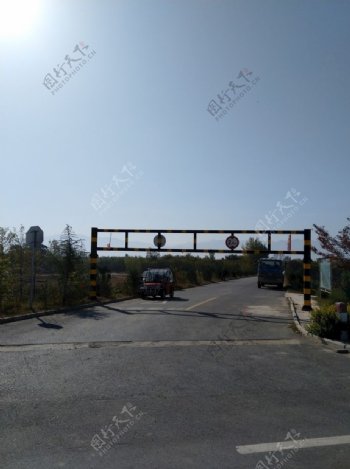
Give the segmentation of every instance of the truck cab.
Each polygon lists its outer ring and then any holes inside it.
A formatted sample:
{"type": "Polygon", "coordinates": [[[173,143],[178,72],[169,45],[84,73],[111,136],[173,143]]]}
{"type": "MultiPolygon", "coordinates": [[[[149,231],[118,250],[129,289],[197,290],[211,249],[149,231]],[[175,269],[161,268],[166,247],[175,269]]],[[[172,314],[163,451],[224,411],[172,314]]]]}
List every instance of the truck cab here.
{"type": "Polygon", "coordinates": [[[148,296],[154,297],[159,296],[164,299],[167,294],[173,299],[174,293],[174,289],[175,285],[173,273],[170,268],[149,268],[143,272],[139,288],[139,293],[142,298],[146,298],[148,296]]]}
{"type": "Polygon", "coordinates": [[[258,280],[257,284],[258,288],[267,285],[276,285],[278,288],[283,289],[285,269],[285,262],[281,260],[265,258],[259,260],[258,265],[258,280]]]}

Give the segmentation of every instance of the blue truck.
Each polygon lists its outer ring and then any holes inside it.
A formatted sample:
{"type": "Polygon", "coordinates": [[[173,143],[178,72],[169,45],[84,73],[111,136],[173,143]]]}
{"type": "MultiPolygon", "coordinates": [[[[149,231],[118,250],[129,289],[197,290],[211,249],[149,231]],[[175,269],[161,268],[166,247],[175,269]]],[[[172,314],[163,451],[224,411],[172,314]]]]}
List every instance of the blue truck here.
{"type": "Polygon", "coordinates": [[[274,285],[283,290],[284,281],[285,267],[285,262],[281,260],[265,258],[258,260],[258,280],[257,284],[258,288],[260,288],[266,285],[274,285]]]}

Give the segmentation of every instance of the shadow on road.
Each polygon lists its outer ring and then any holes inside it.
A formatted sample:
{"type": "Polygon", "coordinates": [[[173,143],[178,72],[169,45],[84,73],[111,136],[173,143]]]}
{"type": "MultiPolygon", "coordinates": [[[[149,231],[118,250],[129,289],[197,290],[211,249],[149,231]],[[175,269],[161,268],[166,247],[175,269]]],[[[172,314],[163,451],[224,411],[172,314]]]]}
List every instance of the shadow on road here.
{"type": "MultiPolygon", "coordinates": [[[[110,316],[109,315],[109,314],[104,312],[100,312],[93,310],[85,309],[87,310],[81,310],[69,311],[65,313],[64,314],[68,316],[72,316],[77,317],[83,319],[91,319],[100,320],[110,316]]],[[[102,305],[100,306],[104,306],[106,305],[102,305]]]]}
{"type": "Polygon", "coordinates": [[[37,325],[40,327],[51,329],[61,329],[64,327],[62,326],[57,324],[45,322],[44,320],[39,317],[38,318],[38,319],[40,322],[41,323],[37,325]]]}
{"type": "Polygon", "coordinates": [[[121,309],[122,308],[117,308],[104,304],[99,305],[103,308],[114,311],[118,312],[122,314],[130,315],[134,314],[133,312],[121,309]]]}
{"type": "Polygon", "coordinates": [[[185,302],[189,301],[189,299],[180,297],[166,298],[163,300],[162,300],[158,297],[152,298],[154,297],[146,297],[142,299],[146,301],[164,301],[165,299],[170,302],[185,302]]]}
{"type": "Polygon", "coordinates": [[[236,320],[248,322],[264,322],[286,324],[291,323],[291,318],[287,314],[285,318],[266,315],[262,316],[262,315],[257,316],[244,314],[240,312],[236,313],[213,313],[201,311],[171,310],[148,309],[147,312],[141,309],[129,310],[125,310],[121,308],[118,308],[107,305],[101,305],[101,307],[123,314],[130,315],[148,315],[177,316],[189,318],[204,318],[202,317],[213,319],[232,320],[236,320]]]}
{"type": "Polygon", "coordinates": [[[221,316],[215,313],[204,312],[180,310],[162,310],[156,309],[152,310],[148,309],[145,312],[143,309],[127,310],[106,305],[101,305],[101,307],[118,312],[122,314],[131,315],[166,315],[173,316],[194,317],[203,316],[217,318],[222,319],[226,319],[226,316],[221,316]]]}

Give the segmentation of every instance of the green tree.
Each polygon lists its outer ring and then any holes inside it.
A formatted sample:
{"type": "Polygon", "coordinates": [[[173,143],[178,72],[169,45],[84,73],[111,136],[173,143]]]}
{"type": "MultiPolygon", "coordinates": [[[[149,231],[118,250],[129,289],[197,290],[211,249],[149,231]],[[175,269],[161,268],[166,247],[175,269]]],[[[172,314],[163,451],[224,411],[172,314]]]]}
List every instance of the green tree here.
{"type": "MultiPolygon", "coordinates": [[[[29,292],[29,280],[31,268],[31,261],[32,253],[30,248],[26,245],[24,225],[21,225],[18,231],[14,228],[12,233],[11,244],[8,251],[8,255],[10,263],[9,275],[13,293],[14,305],[18,309],[25,302],[26,296],[29,292]]],[[[37,265],[39,265],[40,253],[35,253],[37,259],[37,265]]]]}
{"type": "Polygon", "coordinates": [[[250,237],[247,242],[243,245],[242,250],[245,251],[266,251],[266,253],[256,253],[252,254],[244,252],[242,257],[243,265],[245,268],[247,273],[255,274],[257,270],[257,266],[259,259],[266,258],[268,257],[268,247],[257,238],[250,237]]]}
{"type": "Polygon", "coordinates": [[[14,294],[14,279],[12,273],[13,266],[11,263],[11,259],[9,253],[10,251],[16,243],[16,233],[8,228],[4,228],[0,227],[0,311],[5,312],[13,306],[14,294]]]}
{"type": "Polygon", "coordinates": [[[152,260],[161,258],[160,257],[160,253],[156,251],[154,251],[148,250],[146,254],[146,258],[152,260]]]}
{"type": "Polygon", "coordinates": [[[71,226],[67,224],[61,235],[60,240],[51,240],[49,249],[56,271],[59,275],[59,280],[61,295],[61,301],[63,305],[67,304],[71,302],[75,302],[85,296],[84,286],[87,286],[87,254],[84,249],[84,245],[83,240],[79,239],[73,231],[71,226]]]}

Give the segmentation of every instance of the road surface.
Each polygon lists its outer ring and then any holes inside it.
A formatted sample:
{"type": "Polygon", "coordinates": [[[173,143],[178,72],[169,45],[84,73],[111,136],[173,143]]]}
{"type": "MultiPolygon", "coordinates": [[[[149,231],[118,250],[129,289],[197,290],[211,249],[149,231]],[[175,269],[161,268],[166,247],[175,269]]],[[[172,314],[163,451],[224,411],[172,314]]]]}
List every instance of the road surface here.
{"type": "Polygon", "coordinates": [[[295,333],[284,293],[275,289],[257,289],[256,278],[246,278],[176,292],[175,299],[136,299],[69,313],[0,325],[0,409],[1,467],[5,469],[90,468],[182,468],[289,468],[346,469],[350,467],[349,357],[295,333]]]}

